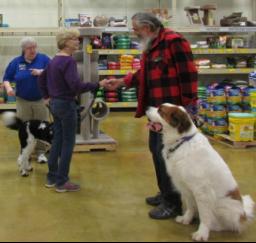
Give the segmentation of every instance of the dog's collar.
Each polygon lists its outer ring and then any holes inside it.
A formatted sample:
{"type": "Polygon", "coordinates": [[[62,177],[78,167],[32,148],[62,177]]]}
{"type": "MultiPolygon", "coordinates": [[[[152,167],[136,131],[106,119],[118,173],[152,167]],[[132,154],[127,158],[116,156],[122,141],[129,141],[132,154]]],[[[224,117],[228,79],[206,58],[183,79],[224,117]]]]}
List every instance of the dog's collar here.
{"type": "Polygon", "coordinates": [[[171,148],[167,151],[170,153],[176,152],[175,151],[186,142],[190,141],[197,133],[192,134],[194,135],[184,137],[179,140],[177,145],[172,148],[171,148]]]}

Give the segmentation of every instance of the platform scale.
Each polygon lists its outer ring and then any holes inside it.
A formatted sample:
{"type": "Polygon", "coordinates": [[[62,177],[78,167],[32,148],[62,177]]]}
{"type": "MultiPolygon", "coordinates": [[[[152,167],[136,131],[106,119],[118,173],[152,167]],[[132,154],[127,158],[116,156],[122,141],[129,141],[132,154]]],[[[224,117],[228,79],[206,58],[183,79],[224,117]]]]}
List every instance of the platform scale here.
{"type": "MultiPolygon", "coordinates": [[[[88,92],[80,95],[80,104],[87,105],[81,113],[81,121],[80,134],[77,134],[76,140],[76,144],[74,152],[86,152],[103,150],[108,151],[116,151],[117,143],[114,139],[100,131],[100,122],[105,119],[109,114],[109,108],[105,102],[97,99],[94,102],[94,97],[92,93],[88,92]],[[92,102],[94,104],[92,107],[92,102]]],[[[78,64],[78,68],[80,75],[81,79],[87,82],[99,82],[99,77],[97,69],[98,61],[98,55],[92,52],[90,37],[95,36],[101,36],[103,30],[99,28],[81,28],[79,29],[82,39],[83,37],[82,50],[74,55],[74,57],[78,64]]]]}

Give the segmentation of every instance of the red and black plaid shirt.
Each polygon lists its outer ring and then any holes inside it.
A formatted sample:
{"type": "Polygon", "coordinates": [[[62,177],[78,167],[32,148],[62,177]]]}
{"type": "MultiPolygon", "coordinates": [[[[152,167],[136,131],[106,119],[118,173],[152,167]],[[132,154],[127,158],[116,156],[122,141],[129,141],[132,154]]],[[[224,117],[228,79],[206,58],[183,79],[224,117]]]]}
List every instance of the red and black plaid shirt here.
{"type": "Polygon", "coordinates": [[[158,107],[164,103],[171,103],[184,106],[195,105],[197,100],[198,75],[197,70],[193,62],[193,55],[188,41],[181,35],[172,31],[172,30],[162,28],[158,36],[153,42],[149,51],[143,53],[141,59],[141,69],[134,74],[128,74],[124,79],[127,87],[138,87],[138,105],[136,117],[143,117],[148,106],[158,107]]]}

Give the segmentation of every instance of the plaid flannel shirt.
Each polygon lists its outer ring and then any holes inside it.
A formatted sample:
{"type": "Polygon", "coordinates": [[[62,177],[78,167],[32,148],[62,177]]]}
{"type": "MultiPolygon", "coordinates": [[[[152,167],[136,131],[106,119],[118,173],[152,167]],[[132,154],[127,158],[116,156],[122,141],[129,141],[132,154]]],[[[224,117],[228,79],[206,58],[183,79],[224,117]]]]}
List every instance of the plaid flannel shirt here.
{"type": "Polygon", "coordinates": [[[176,33],[169,29],[162,28],[159,33],[158,37],[154,40],[150,49],[142,54],[141,61],[141,68],[134,74],[130,73],[123,79],[127,87],[138,87],[138,105],[136,115],[136,117],[143,117],[148,106],[158,107],[164,103],[172,103],[177,105],[181,105],[185,107],[190,107],[189,110],[194,110],[194,106],[196,106],[197,99],[198,77],[198,73],[193,61],[193,55],[188,41],[184,39],[182,35],[176,33]]]}

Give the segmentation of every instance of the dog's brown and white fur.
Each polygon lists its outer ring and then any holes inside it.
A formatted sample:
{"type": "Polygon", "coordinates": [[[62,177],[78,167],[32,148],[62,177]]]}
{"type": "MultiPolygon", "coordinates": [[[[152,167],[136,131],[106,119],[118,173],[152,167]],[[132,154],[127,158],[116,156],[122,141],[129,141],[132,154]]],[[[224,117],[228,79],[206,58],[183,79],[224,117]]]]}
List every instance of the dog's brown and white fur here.
{"type": "Polygon", "coordinates": [[[182,107],[169,104],[162,104],[159,109],[155,108],[151,108],[147,111],[147,115],[151,122],[156,124],[158,131],[163,134],[163,142],[164,146],[163,153],[168,173],[171,177],[177,189],[181,194],[183,203],[184,215],[176,218],[177,222],[187,225],[191,223],[194,217],[199,216],[200,224],[198,231],[193,234],[193,240],[198,241],[208,241],[210,231],[233,231],[240,232],[246,222],[250,222],[254,216],[254,212],[255,204],[250,196],[241,196],[239,190],[238,185],[227,165],[218,153],[212,147],[205,136],[199,132],[193,123],[185,109],[182,107]]]}

